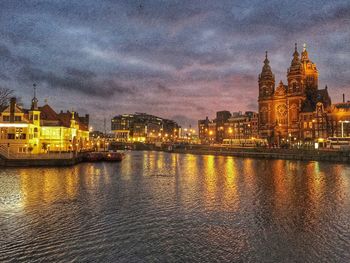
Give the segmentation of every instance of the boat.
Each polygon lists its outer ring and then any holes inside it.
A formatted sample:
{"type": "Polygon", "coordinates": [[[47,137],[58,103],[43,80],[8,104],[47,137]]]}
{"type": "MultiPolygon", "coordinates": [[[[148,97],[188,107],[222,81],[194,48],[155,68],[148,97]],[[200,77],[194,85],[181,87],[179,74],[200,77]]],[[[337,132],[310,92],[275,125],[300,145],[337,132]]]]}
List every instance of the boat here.
{"type": "Polygon", "coordinates": [[[84,161],[91,162],[98,162],[103,160],[104,158],[104,157],[103,153],[99,152],[90,152],[86,154],[84,159],[86,160],[84,161]]]}
{"type": "Polygon", "coordinates": [[[121,152],[106,152],[108,153],[104,153],[103,160],[105,161],[114,162],[118,162],[122,161],[125,157],[125,153],[121,152]]]}

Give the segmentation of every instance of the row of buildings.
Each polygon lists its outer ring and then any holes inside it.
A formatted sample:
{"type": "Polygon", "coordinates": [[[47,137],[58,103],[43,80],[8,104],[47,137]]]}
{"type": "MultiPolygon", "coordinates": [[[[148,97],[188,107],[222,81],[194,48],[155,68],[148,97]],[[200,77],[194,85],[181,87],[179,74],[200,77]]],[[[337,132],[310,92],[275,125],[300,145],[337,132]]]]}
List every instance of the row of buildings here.
{"type": "Polygon", "coordinates": [[[177,141],[181,136],[181,128],[175,121],[158,117],[144,113],[137,113],[133,114],[128,114],[118,115],[114,117],[111,121],[111,129],[115,136],[115,140],[119,142],[156,142],[177,141]]]}
{"type": "Polygon", "coordinates": [[[38,107],[38,101],[34,91],[34,96],[31,102],[31,107],[26,109],[17,104],[16,98],[11,98],[9,105],[3,109],[0,109],[0,153],[7,154],[30,153],[34,154],[52,152],[81,151],[90,148],[89,137],[89,115],[81,116],[74,112],[56,112],[47,104],[38,107]]]}
{"type": "Polygon", "coordinates": [[[220,111],[214,120],[207,119],[198,121],[199,137],[202,142],[213,142],[220,143],[225,139],[233,138],[242,139],[258,138],[267,139],[269,143],[279,144],[283,141],[288,142],[313,142],[319,140],[323,140],[329,137],[346,137],[350,136],[350,102],[345,100],[344,94],[342,103],[332,104],[327,85],[324,89],[319,89],[318,80],[318,71],[316,65],[309,58],[308,52],[305,44],[300,55],[296,44],[295,47],[291,64],[287,71],[287,83],[285,84],[281,81],[276,85],[275,80],[275,76],[272,71],[268,57],[267,52],[265,58],[262,70],[258,77],[258,85],[259,89],[258,102],[258,112],[234,113],[232,114],[227,111],[220,111]]]}
{"type": "Polygon", "coordinates": [[[198,126],[199,138],[202,143],[221,143],[225,139],[247,139],[256,138],[259,136],[258,131],[258,113],[250,111],[244,112],[246,113],[238,112],[220,111],[216,113],[216,118],[213,120],[209,120],[208,116],[203,120],[198,120],[198,126]]]}

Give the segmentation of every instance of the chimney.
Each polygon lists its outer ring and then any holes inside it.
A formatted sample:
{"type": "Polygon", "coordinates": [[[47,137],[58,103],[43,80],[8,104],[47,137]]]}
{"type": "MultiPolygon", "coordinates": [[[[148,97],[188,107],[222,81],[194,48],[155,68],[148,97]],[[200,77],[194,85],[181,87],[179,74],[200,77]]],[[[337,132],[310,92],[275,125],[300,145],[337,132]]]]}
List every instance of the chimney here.
{"type": "Polygon", "coordinates": [[[345,103],[345,94],[343,92],[343,103],[345,103]]]}
{"type": "Polygon", "coordinates": [[[16,104],[16,98],[14,97],[13,96],[10,100],[10,122],[13,123],[14,121],[14,116],[16,104]]]}

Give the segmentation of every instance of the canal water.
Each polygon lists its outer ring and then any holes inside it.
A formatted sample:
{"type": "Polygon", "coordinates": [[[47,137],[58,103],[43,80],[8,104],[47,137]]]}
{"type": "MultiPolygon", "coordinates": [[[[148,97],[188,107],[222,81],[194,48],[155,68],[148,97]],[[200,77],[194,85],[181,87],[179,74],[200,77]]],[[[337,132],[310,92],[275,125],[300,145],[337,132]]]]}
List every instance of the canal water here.
{"type": "Polygon", "coordinates": [[[0,168],[0,262],[186,262],[350,262],[350,165],[313,162],[303,162],[280,160],[246,159],[240,158],[173,154],[157,152],[130,152],[122,163],[109,163],[83,164],[67,168],[0,168]]]}

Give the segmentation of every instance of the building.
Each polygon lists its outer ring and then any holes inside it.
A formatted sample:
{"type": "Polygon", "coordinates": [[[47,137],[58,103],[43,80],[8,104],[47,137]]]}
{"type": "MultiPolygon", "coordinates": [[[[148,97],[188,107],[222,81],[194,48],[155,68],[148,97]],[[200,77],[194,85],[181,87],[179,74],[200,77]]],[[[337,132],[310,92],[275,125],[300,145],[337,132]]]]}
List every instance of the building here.
{"type": "Polygon", "coordinates": [[[216,117],[215,121],[216,125],[216,142],[221,143],[223,140],[225,136],[224,124],[225,124],[232,115],[231,114],[229,111],[223,110],[225,111],[220,111],[216,113],[216,117]]]}
{"type": "Polygon", "coordinates": [[[243,115],[242,112],[234,113],[232,115],[227,121],[224,125],[224,139],[249,139],[256,138],[259,136],[258,131],[258,113],[250,111],[246,111],[243,115]]]}
{"type": "Polygon", "coordinates": [[[332,104],[332,105],[328,107],[324,107],[323,103],[317,103],[315,111],[305,112],[301,113],[301,121],[300,126],[302,139],[306,142],[310,142],[312,143],[316,140],[323,140],[329,137],[350,137],[350,102],[345,102],[345,100],[341,103],[332,104]]]}
{"type": "Polygon", "coordinates": [[[89,133],[88,129],[89,115],[80,118],[76,112],[61,112],[58,114],[47,104],[41,107],[38,106],[38,100],[34,94],[30,109],[25,109],[16,104],[16,98],[12,98],[9,106],[4,109],[0,114],[0,150],[10,153],[30,153],[35,154],[48,152],[77,151],[83,150],[89,148],[89,133]]]}
{"type": "Polygon", "coordinates": [[[200,120],[198,120],[198,135],[199,139],[202,144],[205,144],[210,142],[209,135],[209,125],[211,122],[207,115],[206,119],[200,120]]]}
{"type": "Polygon", "coordinates": [[[269,64],[267,52],[261,74],[259,76],[259,97],[258,101],[259,105],[259,134],[261,138],[266,138],[269,142],[278,144],[283,140],[288,140],[292,138],[298,140],[303,138],[300,124],[303,118],[309,118],[309,113],[316,111],[317,106],[322,104],[324,109],[328,109],[331,105],[331,101],[329,96],[327,87],[324,89],[318,89],[318,71],[315,64],[309,58],[305,44],[300,57],[297,48],[296,44],[290,67],[287,71],[287,85],[280,81],[276,88],[275,83],[275,77],[269,64]]]}
{"type": "Polygon", "coordinates": [[[243,114],[242,112],[233,112],[232,114],[228,111],[221,111],[216,113],[216,119],[210,121],[207,116],[206,119],[198,121],[199,138],[202,143],[222,143],[224,139],[247,139],[258,138],[259,134],[258,129],[258,113],[252,111],[248,111],[243,114]]]}
{"type": "Polygon", "coordinates": [[[145,142],[168,141],[175,141],[179,137],[180,127],[175,121],[162,118],[144,113],[137,113],[133,114],[128,114],[118,115],[114,117],[111,121],[111,128],[115,136],[116,141],[127,142],[134,141],[145,142]]]}

